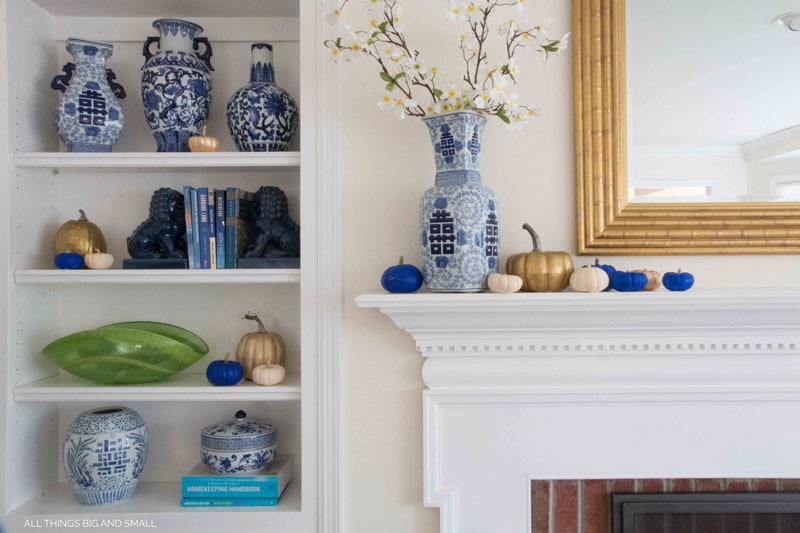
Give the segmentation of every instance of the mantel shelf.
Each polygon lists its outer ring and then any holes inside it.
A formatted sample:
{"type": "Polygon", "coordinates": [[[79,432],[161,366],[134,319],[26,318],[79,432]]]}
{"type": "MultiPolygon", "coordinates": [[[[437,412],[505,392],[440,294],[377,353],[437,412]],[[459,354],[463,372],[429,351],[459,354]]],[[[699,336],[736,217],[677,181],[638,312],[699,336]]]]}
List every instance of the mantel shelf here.
{"type": "Polygon", "coordinates": [[[204,270],[173,269],[157,270],[136,269],[130,270],[113,269],[105,270],[71,270],[42,269],[38,270],[17,270],[13,273],[16,285],[86,284],[90,285],[139,284],[223,284],[246,283],[299,283],[301,278],[300,269],[238,269],[204,270]]]}
{"type": "Polygon", "coordinates": [[[13,391],[13,397],[15,402],[100,402],[145,401],[151,402],[168,401],[284,401],[299,400],[301,396],[301,382],[299,374],[288,374],[281,384],[273,386],[261,386],[245,380],[234,386],[214,386],[209,383],[204,374],[179,373],[164,381],[130,385],[104,385],[83,380],[67,374],[61,374],[35,382],[15,387],[13,391]]]}
{"type": "Polygon", "coordinates": [[[426,358],[422,378],[431,390],[525,390],[532,393],[651,394],[776,394],[780,397],[795,397],[800,390],[800,289],[757,289],[735,290],[693,289],[682,294],[665,291],[630,293],[556,293],[478,294],[427,293],[405,294],[367,293],[356,297],[357,306],[378,309],[414,338],[418,351],[426,358]]]}
{"type": "Polygon", "coordinates": [[[183,152],[179,153],[138,152],[84,153],[54,152],[19,152],[14,154],[14,163],[17,167],[40,168],[50,169],[56,172],[77,169],[95,169],[109,171],[130,171],[134,172],[160,170],[166,171],[216,169],[222,170],[272,168],[298,168],[300,164],[300,152],[232,152],[198,153],[183,152]]]}

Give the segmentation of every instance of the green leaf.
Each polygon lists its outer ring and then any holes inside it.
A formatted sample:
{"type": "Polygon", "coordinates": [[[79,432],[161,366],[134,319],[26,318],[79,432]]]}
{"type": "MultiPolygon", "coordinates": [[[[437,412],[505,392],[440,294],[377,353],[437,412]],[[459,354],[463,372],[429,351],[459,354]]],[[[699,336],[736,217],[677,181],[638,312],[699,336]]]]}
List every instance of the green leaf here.
{"type": "Polygon", "coordinates": [[[379,74],[381,79],[386,82],[393,83],[394,83],[395,80],[391,75],[384,71],[381,71],[379,74]]]}
{"type": "Polygon", "coordinates": [[[506,115],[505,110],[502,106],[497,112],[496,114],[504,123],[509,124],[510,120],[508,116],[506,115]]]}
{"type": "Polygon", "coordinates": [[[385,33],[388,25],[388,21],[385,21],[378,25],[378,29],[381,33],[385,33]]]}
{"type": "Polygon", "coordinates": [[[435,88],[434,87],[433,92],[434,96],[437,98],[441,97],[444,93],[442,90],[435,88]]]}

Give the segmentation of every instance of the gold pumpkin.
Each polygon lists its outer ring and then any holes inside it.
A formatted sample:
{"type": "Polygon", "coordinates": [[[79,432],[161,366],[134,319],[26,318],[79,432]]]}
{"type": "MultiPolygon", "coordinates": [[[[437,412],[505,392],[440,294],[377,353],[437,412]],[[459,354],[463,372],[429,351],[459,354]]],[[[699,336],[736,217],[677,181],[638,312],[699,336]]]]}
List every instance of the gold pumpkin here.
{"type": "Polygon", "coordinates": [[[206,127],[204,124],[201,136],[191,136],[188,140],[188,146],[191,152],[216,152],[220,151],[220,140],[214,137],[206,135],[206,127]]]}
{"type": "Polygon", "coordinates": [[[246,334],[241,337],[236,350],[236,359],[243,367],[245,379],[252,380],[253,369],[257,366],[267,364],[285,366],[285,345],[281,336],[267,331],[258,316],[253,313],[248,313],[242,318],[256,321],[258,325],[258,331],[246,334]]]}
{"type": "Polygon", "coordinates": [[[643,269],[641,270],[635,270],[632,272],[644,273],[647,277],[647,284],[644,290],[647,291],[652,291],[657,289],[661,287],[662,283],[661,279],[661,275],[658,271],[643,269]]]}
{"type": "Polygon", "coordinates": [[[106,241],[99,227],[87,219],[84,210],[79,209],[80,216],[78,220],[70,220],[61,225],[57,231],[54,240],[54,256],[63,253],[77,253],[84,256],[97,250],[102,253],[107,252],[107,246],[106,241]]]}
{"type": "Polygon", "coordinates": [[[547,252],[541,251],[540,240],[538,235],[528,223],[522,226],[531,236],[533,243],[532,252],[516,254],[509,257],[506,264],[506,272],[521,277],[523,281],[521,292],[553,292],[563,290],[569,283],[570,277],[574,270],[572,258],[568,253],[559,251],[553,252],[547,252]]]}

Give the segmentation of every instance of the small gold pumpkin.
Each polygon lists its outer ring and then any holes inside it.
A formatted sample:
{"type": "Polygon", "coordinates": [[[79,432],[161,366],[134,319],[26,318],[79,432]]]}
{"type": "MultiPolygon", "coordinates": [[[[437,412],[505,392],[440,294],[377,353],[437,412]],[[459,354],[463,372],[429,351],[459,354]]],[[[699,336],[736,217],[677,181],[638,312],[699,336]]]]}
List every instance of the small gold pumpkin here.
{"type": "Polygon", "coordinates": [[[79,210],[80,215],[79,219],[68,221],[61,225],[57,231],[54,240],[54,255],[65,253],[77,253],[83,256],[87,254],[92,253],[96,250],[102,253],[107,252],[107,246],[106,241],[99,227],[87,219],[84,210],[79,210]]]}
{"type": "Polygon", "coordinates": [[[568,253],[559,251],[551,252],[541,251],[540,240],[538,235],[529,224],[525,223],[523,227],[531,236],[533,243],[532,252],[516,254],[509,257],[506,264],[506,273],[521,277],[523,281],[521,292],[553,292],[563,290],[569,283],[570,277],[574,270],[572,259],[568,253]]]}
{"type": "Polygon", "coordinates": [[[201,136],[191,136],[188,140],[188,146],[191,152],[216,152],[220,151],[220,140],[214,137],[206,135],[206,127],[204,124],[201,136]]]}
{"type": "Polygon", "coordinates": [[[652,291],[657,289],[661,287],[662,283],[661,278],[662,277],[660,273],[656,271],[652,270],[643,269],[641,270],[635,270],[632,272],[644,273],[647,277],[647,284],[644,290],[647,291],[652,291]]]}
{"type": "Polygon", "coordinates": [[[274,364],[285,366],[285,345],[281,336],[276,333],[268,332],[259,318],[256,314],[249,312],[242,318],[256,321],[258,325],[258,331],[246,334],[241,337],[236,350],[236,359],[243,367],[245,379],[252,380],[253,369],[257,366],[267,364],[274,364]]]}

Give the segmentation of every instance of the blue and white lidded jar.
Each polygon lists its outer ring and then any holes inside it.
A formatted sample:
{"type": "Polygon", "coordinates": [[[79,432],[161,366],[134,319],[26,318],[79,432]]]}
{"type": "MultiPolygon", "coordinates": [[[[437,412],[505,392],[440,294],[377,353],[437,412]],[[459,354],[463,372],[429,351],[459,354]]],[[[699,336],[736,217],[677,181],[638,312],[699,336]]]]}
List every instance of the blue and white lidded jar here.
{"type": "Polygon", "coordinates": [[[62,68],[64,73],[54,77],[51,83],[51,88],[62,92],[55,116],[55,122],[59,137],[71,152],[110,152],[114,143],[119,139],[124,123],[124,117],[119,99],[125,98],[126,94],[122,86],[114,82],[116,76],[111,69],[106,69],[106,62],[113,52],[113,46],[109,43],[68,38],[66,42],[66,49],[72,56],[75,62],[68,62],[62,68]]]}
{"type": "Polygon", "coordinates": [[[287,151],[295,135],[298,123],[298,111],[294,99],[284,90],[276,85],[273,63],[273,48],[271,44],[260,42],[251,45],[251,59],[250,82],[232,95],[227,104],[227,122],[230,133],[238,150],[245,152],[287,151]]]}
{"type": "Polygon", "coordinates": [[[245,475],[259,472],[274,459],[277,449],[277,428],[273,425],[257,419],[248,419],[244,410],[238,410],[233,419],[205,427],[201,433],[201,459],[213,472],[223,475],[245,475]]]}
{"type": "Polygon", "coordinates": [[[499,244],[499,222],[497,204],[493,190],[482,185],[479,170],[481,139],[486,117],[472,111],[456,111],[422,118],[429,130],[434,150],[436,169],[435,185],[424,193],[421,201],[420,222],[423,279],[430,290],[446,292],[476,292],[487,288],[487,277],[498,270],[499,244]]]}
{"type": "Polygon", "coordinates": [[[206,37],[196,37],[203,31],[202,27],[194,23],[177,19],[157,19],[152,24],[160,35],[148,37],[143,48],[145,62],[142,68],[142,94],[145,116],[155,138],[158,152],[188,152],[188,137],[201,135],[209,114],[211,98],[211,78],[210,71],[214,70],[210,63],[212,49],[206,37]],[[159,50],[154,54],[149,50],[153,42],[159,43],[159,50]],[[201,54],[196,53],[201,44],[204,48],[201,54]]]}
{"type": "Polygon", "coordinates": [[[79,502],[85,505],[106,504],[124,500],[132,495],[147,461],[149,437],[144,419],[134,410],[123,407],[106,407],[89,410],[79,415],[67,428],[62,447],[63,461],[67,479],[79,502]]]}

